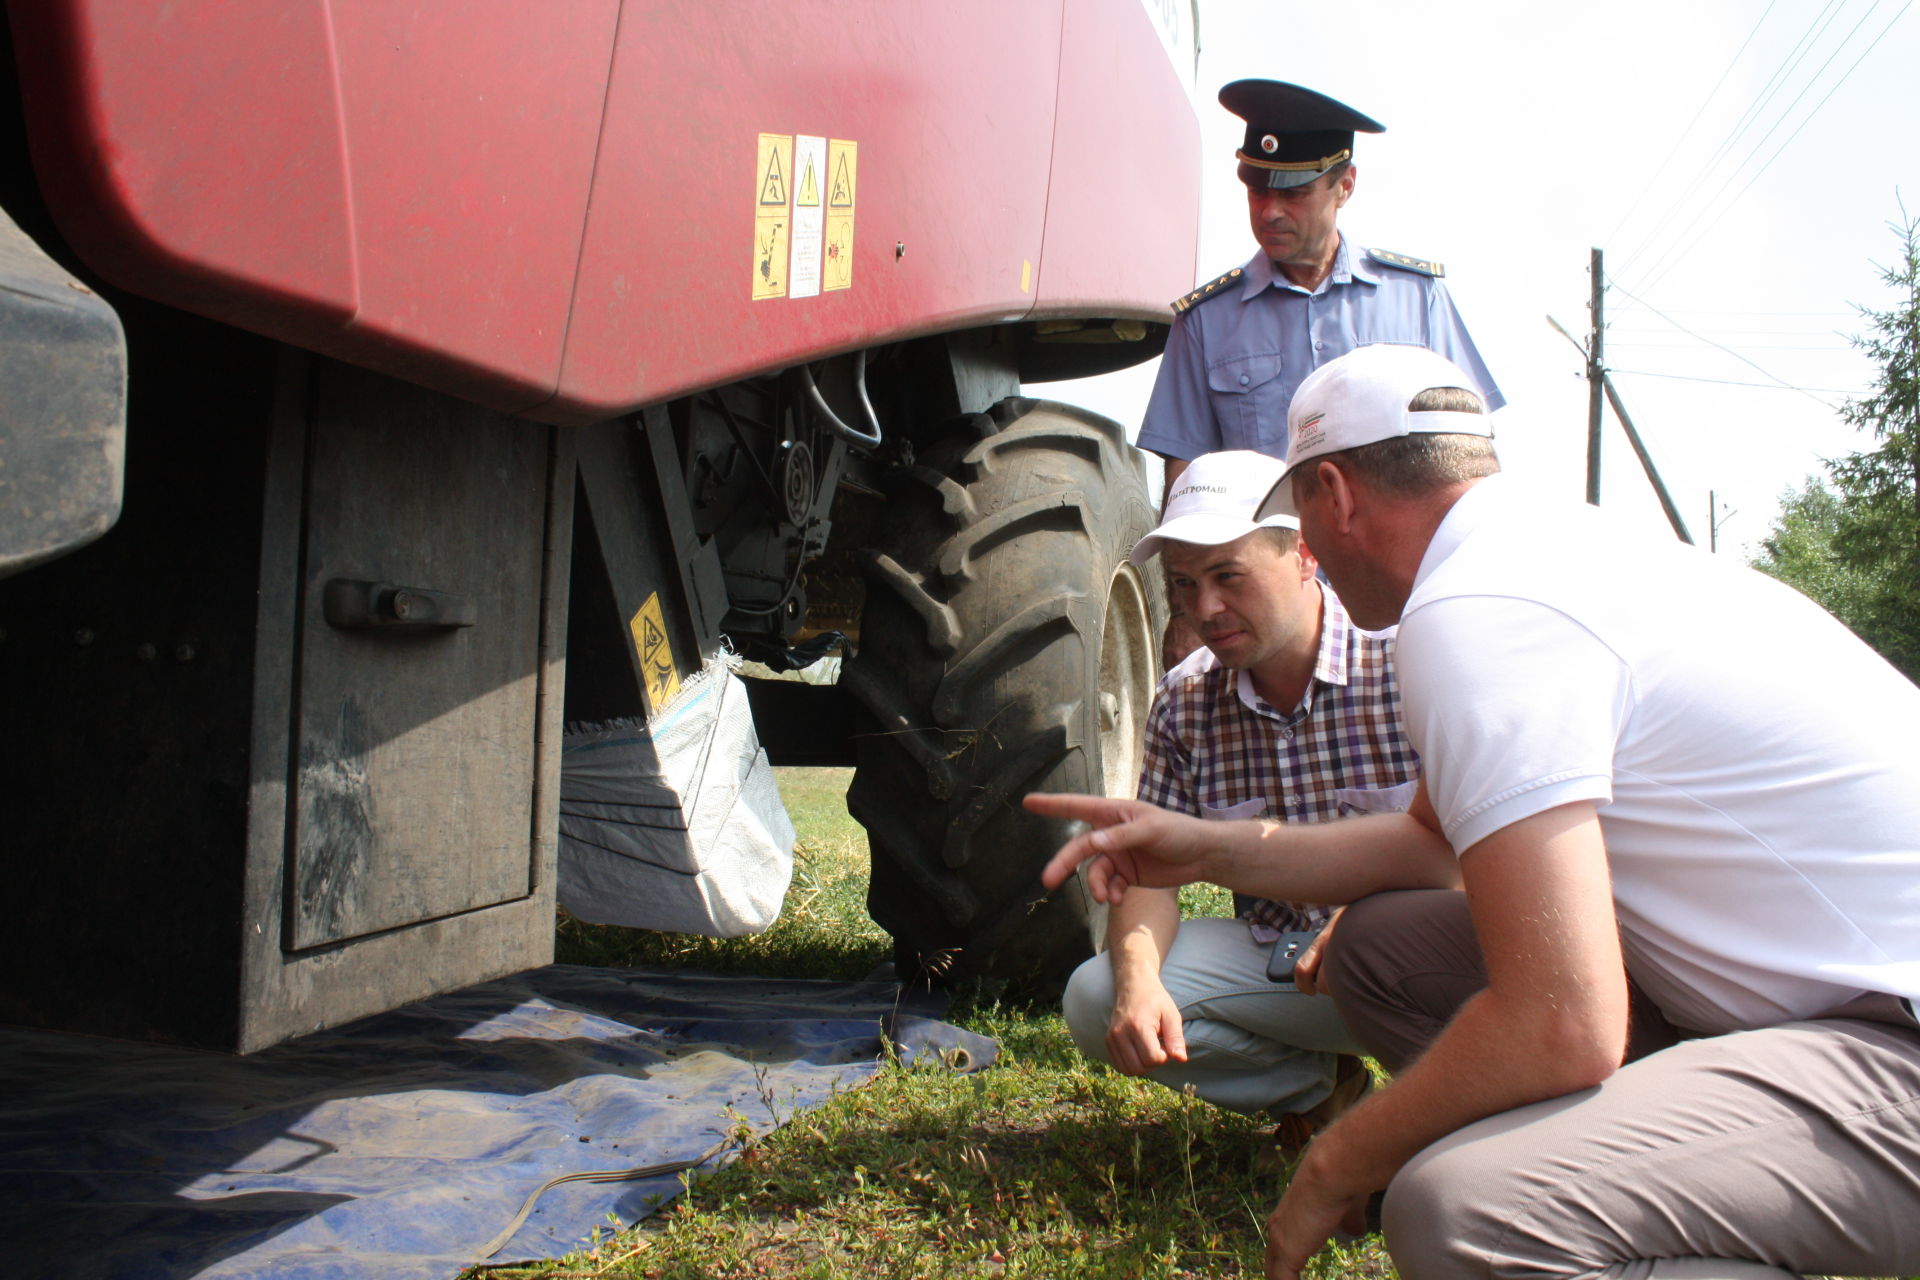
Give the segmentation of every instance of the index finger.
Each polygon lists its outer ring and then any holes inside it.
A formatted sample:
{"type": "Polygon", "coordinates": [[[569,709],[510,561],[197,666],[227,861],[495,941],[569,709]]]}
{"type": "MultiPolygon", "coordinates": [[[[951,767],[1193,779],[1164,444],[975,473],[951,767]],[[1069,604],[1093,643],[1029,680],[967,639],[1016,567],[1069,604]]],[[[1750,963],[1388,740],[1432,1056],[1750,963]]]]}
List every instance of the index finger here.
{"type": "MultiPolygon", "coordinates": [[[[1043,816],[1065,818],[1087,823],[1095,830],[1110,824],[1125,821],[1127,815],[1118,802],[1106,797],[1061,793],[1031,793],[1023,797],[1023,805],[1030,811],[1043,816]]],[[[1073,837],[1050,858],[1041,873],[1042,883],[1049,889],[1059,888],[1081,865],[1105,851],[1092,843],[1093,830],[1086,830],[1073,837]]]]}
{"type": "Polygon", "coordinates": [[[1086,831],[1072,838],[1051,857],[1041,871],[1041,882],[1050,890],[1058,888],[1069,879],[1080,866],[1103,852],[1093,845],[1093,832],[1086,831]]]}
{"type": "Polygon", "coordinates": [[[1097,828],[1125,821],[1129,815],[1126,806],[1128,802],[1108,797],[1067,793],[1053,793],[1033,792],[1024,796],[1022,802],[1029,811],[1043,816],[1073,819],[1086,822],[1097,828]]]}

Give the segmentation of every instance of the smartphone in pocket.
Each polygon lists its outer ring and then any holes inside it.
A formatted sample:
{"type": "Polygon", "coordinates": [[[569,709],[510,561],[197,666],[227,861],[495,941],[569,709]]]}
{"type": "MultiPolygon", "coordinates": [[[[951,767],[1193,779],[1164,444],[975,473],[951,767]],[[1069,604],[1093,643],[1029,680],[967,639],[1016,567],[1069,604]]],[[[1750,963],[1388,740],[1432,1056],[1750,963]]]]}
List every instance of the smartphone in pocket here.
{"type": "Polygon", "coordinates": [[[1317,936],[1315,932],[1285,932],[1273,943],[1267,966],[1267,976],[1272,981],[1282,983],[1294,982],[1294,971],[1297,961],[1317,936]]]}

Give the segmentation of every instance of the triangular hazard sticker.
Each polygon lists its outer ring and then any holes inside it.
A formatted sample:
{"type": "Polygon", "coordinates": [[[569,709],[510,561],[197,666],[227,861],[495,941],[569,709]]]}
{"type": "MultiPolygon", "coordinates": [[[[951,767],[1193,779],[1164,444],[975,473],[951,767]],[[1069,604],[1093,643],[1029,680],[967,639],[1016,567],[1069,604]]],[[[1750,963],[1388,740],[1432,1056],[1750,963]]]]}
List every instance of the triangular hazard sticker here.
{"type": "Polygon", "coordinates": [[[807,162],[796,202],[800,207],[818,207],[820,200],[812,157],[808,156],[807,162]]]}
{"type": "Polygon", "coordinates": [[[846,157],[843,153],[839,158],[835,169],[829,203],[832,207],[841,208],[851,207],[853,203],[853,191],[847,167],[846,157]]]}
{"type": "Polygon", "coordinates": [[[764,176],[758,203],[762,205],[786,206],[787,202],[785,179],[781,167],[779,152],[777,148],[770,151],[767,170],[764,176]]]}

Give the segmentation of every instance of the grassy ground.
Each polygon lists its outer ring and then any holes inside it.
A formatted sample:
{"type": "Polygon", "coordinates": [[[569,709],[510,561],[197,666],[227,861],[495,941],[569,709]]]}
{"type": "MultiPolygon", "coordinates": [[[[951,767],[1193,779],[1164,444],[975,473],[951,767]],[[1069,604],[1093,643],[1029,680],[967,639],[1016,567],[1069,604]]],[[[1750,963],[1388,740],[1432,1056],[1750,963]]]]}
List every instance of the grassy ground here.
{"type": "MultiPolygon", "coordinates": [[[[544,1263],[469,1273],[555,1280],[564,1277],[803,1277],[830,1280],[881,1277],[1240,1277],[1261,1275],[1262,1227],[1284,1180],[1269,1164],[1262,1130],[1249,1121],[1092,1064],[1074,1052],[1057,1012],[976,1004],[962,997],[948,1019],[1000,1042],[999,1063],[972,1076],[888,1063],[869,1084],[794,1117],[720,1172],[696,1178],[674,1206],[630,1230],[607,1233],[593,1249],[544,1263]]],[[[891,955],[887,938],[865,916],[866,849],[863,835],[843,811],[846,770],[781,770],[780,787],[800,833],[793,890],[780,923],[759,938],[728,942],[562,923],[561,961],[606,965],[676,963],[709,969],[845,979],[862,977],[891,955]]],[[[1349,1251],[1330,1249],[1315,1263],[1319,1275],[1359,1278],[1394,1274],[1376,1237],[1349,1251]]],[[[1224,912],[1224,893],[1195,899],[1198,911],[1224,912]]]]}

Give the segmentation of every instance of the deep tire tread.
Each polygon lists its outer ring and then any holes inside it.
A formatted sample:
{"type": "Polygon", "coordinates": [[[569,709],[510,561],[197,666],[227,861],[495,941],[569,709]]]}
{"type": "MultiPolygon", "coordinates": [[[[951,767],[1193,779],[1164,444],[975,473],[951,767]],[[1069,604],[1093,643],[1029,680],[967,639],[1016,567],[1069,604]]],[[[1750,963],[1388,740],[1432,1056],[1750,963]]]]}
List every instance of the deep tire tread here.
{"type": "Polygon", "coordinates": [[[1019,796],[1036,788],[1099,792],[1100,647],[1109,581],[1133,544],[1154,523],[1140,466],[1119,425],[1069,406],[1017,397],[920,440],[915,460],[888,484],[891,501],[865,563],[869,591],[859,651],[841,677],[865,716],[848,808],[867,827],[874,864],[868,903],[876,919],[895,935],[900,958],[954,978],[978,976],[1031,992],[1054,989],[1088,950],[1088,900],[1077,882],[1047,897],[1037,872],[1065,836],[1065,824],[1026,814],[1019,796]]]}

